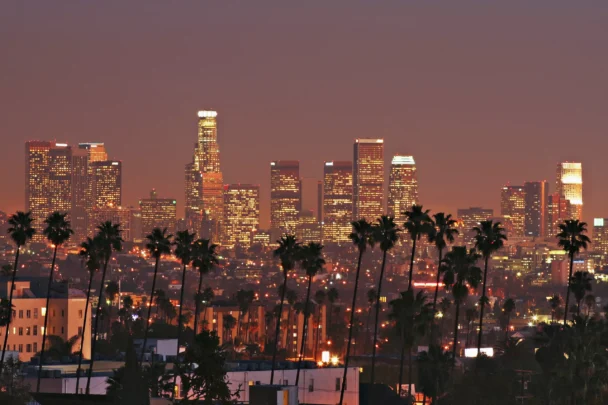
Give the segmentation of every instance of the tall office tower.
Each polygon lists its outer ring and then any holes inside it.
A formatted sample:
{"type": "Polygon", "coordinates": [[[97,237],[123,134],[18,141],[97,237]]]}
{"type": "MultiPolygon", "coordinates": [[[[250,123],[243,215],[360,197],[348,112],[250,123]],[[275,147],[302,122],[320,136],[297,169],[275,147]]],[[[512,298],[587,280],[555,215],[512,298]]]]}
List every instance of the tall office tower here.
{"type": "Polygon", "coordinates": [[[118,206],[122,205],[122,165],[121,161],[107,160],[109,161],[98,161],[90,163],[91,173],[91,208],[110,206],[108,205],[118,206]]]}
{"type": "Polygon", "coordinates": [[[572,209],[572,205],[570,201],[558,193],[557,192],[548,196],[547,213],[546,238],[554,238],[559,232],[559,224],[565,220],[571,218],[572,209]]]}
{"type": "Polygon", "coordinates": [[[563,162],[558,164],[557,170],[556,193],[570,201],[572,210],[570,214],[570,219],[575,219],[582,220],[583,198],[583,188],[582,167],[582,163],[568,162],[563,162]]]}
{"type": "Polygon", "coordinates": [[[282,233],[294,233],[296,227],[301,209],[301,192],[299,170],[299,161],[291,161],[279,160],[270,163],[271,167],[271,229],[278,230],[282,233]]]}
{"type": "Polygon", "coordinates": [[[418,186],[415,162],[413,156],[407,156],[397,155],[392,158],[389,180],[388,215],[394,216],[398,224],[402,224],[405,219],[403,212],[410,210],[413,205],[418,203],[418,186]]]}
{"type": "Polygon", "coordinates": [[[322,231],[321,224],[318,220],[314,214],[313,210],[306,210],[301,212],[298,222],[296,226],[296,230],[295,234],[297,238],[301,243],[306,244],[311,242],[320,243],[322,242],[322,231]]]}
{"type": "Polygon", "coordinates": [[[319,222],[323,222],[323,188],[324,184],[323,180],[318,180],[317,183],[317,218],[319,222]]]}
{"type": "Polygon", "coordinates": [[[593,251],[597,252],[602,254],[604,263],[606,263],[606,259],[608,255],[608,218],[594,218],[593,227],[593,251]]]}
{"type": "Polygon", "coordinates": [[[87,234],[87,204],[89,181],[88,167],[89,161],[89,154],[86,149],[76,148],[72,151],[72,196],[71,225],[74,232],[72,239],[78,243],[86,238],[87,234]]]}
{"type": "Polygon", "coordinates": [[[504,218],[505,226],[508,237],[520,237],[524,236],[525,230],[525,224],[526,202],[524,187],[522,186],[511,186],[510,185],[502,187],[501,198],[501,214],[504,218]]]}
{"type": "Polygon", "coordinates": [[[110,221],[116,224],[119,224],[122,231],[121,236],[124,241],[130,242],[134,241],[134,235],[132,209],[126,207],[109,205],[104,207],[96,207],[90,210],[90,222],[95,226],[105,222],[110,221]]]}
{"type": "Polygon", "coordinates": [[[35,221],[33,225],[37,232],[33,237],[33,242],[43,242],[46,238],[42,233],[45,218],[54,211],[69,212],[71,207],[71,149],[68,144],[44,141],[28,141],[26,145],[26,174],[25,178],[26,210],[31,212],[35,221]]]}
{"type": "Polygon", "coordinates": [[[259,217],[260,213],[259,204],[259,185],[243,184],[231,184],[224,187],[224,198],[225,218],[223,228],[223,239],[222,243],[227,246],[233,246],[237,244],[246,247],[251,245],[253,236],[259,228],[259,217]]]}
{"type": "Polygon", "coordinates": [[[457,214],[458,220],[462,222],[463,239],[466,244],[470,245],[474,242],[472,228],[478,226],[483,221],[491,219],[494,215],[493,209],[490,209],[478,207],[471,207],[464,209],[458,209],[457,214]]]}
{"type": "Polygon", "coordinates": [[[141,213],[142,238],[144,238],[151,233],[154,228],[167,229],[167,232],[171,234],[175,234],[177,217],[176,208],[176,200],[172,198],[158,198],[155,188],[150,193],[150,197],[147,199],[141,199],[139,202],[139,206],[141,213]]]}
{"type": "Polygon", "coordinates": [[[547,215],[548,191],[548,186],[547,181],[543,181],[525,182],[523,187],[525,195],[525,236],[538,237],[545,237],[546,233],[547,215]]]}
{"type": "Polygon", "coordinates": [[[348,243],[350,240],[349,236],[352,230],[351,222],[353,217],[352,211],[353,207],[353,166],[351,161],[330,161],[324,163],[323,196],[323,239],[325,243],[348,243]]]}
{"type": "Polygon", "coordinates": [[[188,163],[185,168],[186,195],[185,196],[185,221],[188,230],[196,232],[198,237],[202,228],[202,201],[201,197],[202,191],[202,179],[201,172],[195,168],[195,163],[188,163]]]}
{"type": "Polygon", "coordinates": [[[354,147],[353,186],[353,219],[356,220],[364,218],[370,221],[374,221],[384,213],[384,146],[383,139],[360,138],[355,140],[354,147]]]}
{"type": "Polygon", "coordinates": [[[136,243],[141,243],[144,239],[142,228],[142,220],[141,209],[132,207],[129,207],[130,211],[130,228],[132,241],[136,243]]]}

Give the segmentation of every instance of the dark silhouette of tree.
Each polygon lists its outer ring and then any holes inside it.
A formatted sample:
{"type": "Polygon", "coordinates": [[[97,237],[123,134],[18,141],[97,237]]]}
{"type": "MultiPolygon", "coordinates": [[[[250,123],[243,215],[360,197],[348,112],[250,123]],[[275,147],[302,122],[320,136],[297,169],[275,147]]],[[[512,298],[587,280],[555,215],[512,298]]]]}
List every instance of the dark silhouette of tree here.
{"type": "Polygon", "coordinates": [[[577,315],[580,315],[580,305],[583,299],[587,293],[592,291],[592,283],[594,280],[593,276],[587,272],[576,271],[569,281],[571,291],[574,295],[577,303],[577,315]]]}
{"type": "Polygon", "coordinates": [[[279,315],[276,322],[275,339],[274,352],[273,350],[271,373],[270,384],[272,385],[274,381],[274,375],[276,363],[276,358],[278,347],[281,319],[285,297],[287,290],[287,280],[289,271],[294,269],[297,261],[299,250],[301,246],[294,235],[286,235],[278,240],[279,247],[273,252],[274,258],[279,258],[283,272],[283,285],[281,293],[281,299],[279,309],[279,315]]]}
{"type": "Polygon", "coordinates": [[[429,233],[429,241],[434,244],[438,254],[438,259],[436,280],[436,284],[433,301],[433,311],[435,314],[439,288],[442,261],[443,259],[443,252],[448,243],[452,244],[459,232],[455,228],[456,224],[456,220],[453,219],[451,214],[446,215],[442,212],[433,215],[432,227],[429,233]]]}
{"type": "Polygon", "coordinates": [[[350,314],[349,331],[347,347],[345,358],[345,363],[340,396],[340,400],[339,405],[343,404],[344,395],[346,384],[347,371],[350,358],[350,354],[354,325],[354,318],[356,310],[356,302],[362,258],[368,247],[373,248],[375,244],[372,225],[364,219],[359,219],[361,220],[352,222],[353,232],[348,236],[356,247],[358,251],[357,267],[353,295],[350,314]]]}
{"type": "Polygon", "coordinates": [[[205,298],[201,295],[203,275],[208,274],[219,262],[217,256],[217,251],[218,247],[216,244],[212,244],[209,239],[199,239],[194,243],[193,250],[193,266],[199,271],[199,281],[198,285],[195,305],[194,328],[194,336],[198,335],[198,323],[200,312],[200,298],[205,298]]]}
{"type": "Polygon", "coordinates": [[[326,298],[326,294],[324,290],[318,290],[315,294],[314,299],[317,305],[317,318],[316,331],[315,344],[313,356],[316,362],[317,358],[318,345],[320,341],[321,331],[320,327],[321,325],[321,310],[326,298]]]}
{"type": "Polygon", "coordinates": [[[586,250],[591,241],[587,235],[587,224],[578,220],[566,220],[559,225],[560,232],[556,236],[558,239],[558,245],[564,249],[568,256],[569,260],[569,273],[567,290],[564,315],[564,325],[566,325],[569,308],[569,301],[571,286],[571,282],[573,274],[573,265],[574,257],[580,253],[581,249],[586,250]]]}
{"type": "Polygon", "coordinates": [[[549,303],[551,308],[551,323],[553,323],[556,317],[556,314],[558,310],[561,305],[562,301],[561,297],[557,294],[555,294],[549,299],[549,303]]]}
{"type": "Polygon", "coordinates": [[[478,357],[481,352],[481,345],[483,333],[483,324],[484,310],[487,299],[486,293],[489,258],[502,247],[507,239],[504,229],[499,222],[494,223],[491,219],[480,223],[479,226],[473,228],[475,235],[475,247],[481,254],[484,260],[484,268],[482,290],[482,296],[480,300],[480,317],[477,347],[478,357]]]}
{"type": "MultiPolygon", "coordinates": [[[[8,219],[8,224],[10,225],[7,231],[10,237],[16,245],[15,259],[11,279],[11,287],[8,302],[8,308],[12,308],[15,281],[18,267],[20,248],[26,244],[30,240],[31,240],[36,231],[32,226],[34,220],[31,216],[31,212],[24,213],[24,212],[19,211],[8,219]]],[[[3,370],[3,368],[9,333],[9,324],[11,320],[10,318],[9,321],[6,325],[6,330],[4,336],[4,340],[0,357],[0,370],[3,370]]]]}
{"type": "Polygon", "coordinates": [[[378,283],[376,302],[374,333],[372,349],[371,383],[371,385],[375,384],[375,371],[376,349],[377,331],[379,322],[380,302],[382,283],[384,276],[387,252],[393,248],[399,239],[399,231],[394,221],[394,217],[385,216],[381,216],[373,227],[373,240],[380,245],[379,246],[383,253],[382,263],[378,283]]]}
{"type": "Polygon", "coordinates": [[[508,334],[510,323],[511,316],[516,307],[514,299],[508,298],[503,305],[503,306],[502,310],[506,319],[505,336],[505,340],[508,340],[508,334]]]}
{"type": "Polygon", "coordinates": [[[285,329],[286,343],[285,348],[290,355],[298,348],[294,348],[292,343],[293,339],[290,339],[288,330],[292,325],[293,322],[292,315],[293,310],[296,308],[297,302],[299,298],[296,291],[288,288],[285,294],[285,298],[288,304],[288,310],[287,325],[283,328],[285,329]]]}
{"type": "Polygon", "coordinates": [[[151,313],[153,304],[157,277],[161,255],[167,255],[171,253],[171,243],[170,239],[172,235],[167,233],[167,229],[154,228],[150,234],[146,236],[146,244],[145,246],[151,257],[155,258],[155,264],[150,299],[145,324],[145,328],[140,363],[143,363],[144,357],[146,351],[147,343],[151,321],[151,313]]]}
{"type": "Polygon", "coordinates": [[[412,289],[413,275],[413,269],[414,265],[417,241],[418,241],[425,235],[431,237],[434,233],[433,223],[429,215],[430,210],[423,210],[423,205],[412,205],[411,210],[403,213],[406,218],[406,220],[403,226],[406,233],[409,234],[412,241],[412,252],[410,258],[409,276],[408,285],[408,290],[412,289]]]}
{"type": "MultiPolygon", "coordinates": [[[[372,288],[367,291],[367,299],[368,307],[367,311],[366,330],[366,345],[369,340],[370,324],[371,319],[371,315],[373,310],[377,295],[376,289],[372,288]]],[[[367,347],[367,351],[371,350],[371,348],[367,347]]]]}
{"type": "Polygon", "coordinates": [[[442,398],[448,387],[448,383],[450,376],[450,371],[453,367],[454,360],[448,351],[444,351],[440,345],[430,345],[429,350],[419,353],[417,360],[418,366],[418,382],[421,392],[427,397],[431,398],[431,403],[435,404],[438,398],[442,398]]]}

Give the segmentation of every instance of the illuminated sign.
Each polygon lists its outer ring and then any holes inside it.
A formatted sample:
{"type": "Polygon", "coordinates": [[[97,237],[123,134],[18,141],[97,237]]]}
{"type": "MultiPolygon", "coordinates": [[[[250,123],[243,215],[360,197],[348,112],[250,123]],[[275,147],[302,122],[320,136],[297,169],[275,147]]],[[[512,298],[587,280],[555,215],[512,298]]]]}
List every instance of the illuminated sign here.
{"type": "Polygon", "coordinates": [[[217,112],[215,111],[211,111],[201,110],[203,111],[198,111],[198,117],[201,118],[213,118],[217,117],[217,112]]]}

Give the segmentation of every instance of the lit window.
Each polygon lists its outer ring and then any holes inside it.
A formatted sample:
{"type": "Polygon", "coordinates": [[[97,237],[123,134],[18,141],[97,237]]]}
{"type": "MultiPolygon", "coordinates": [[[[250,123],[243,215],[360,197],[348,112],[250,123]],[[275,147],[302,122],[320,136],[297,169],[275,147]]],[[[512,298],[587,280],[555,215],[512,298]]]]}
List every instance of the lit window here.
{"type": "MultiPolygon", "coordinates": [[[[41,310],[41,314],[42,316],[46,316],[46,307],[42,307],[41,310]]],[[[35,317],[37,317],[36,315],[35,317]]]]}

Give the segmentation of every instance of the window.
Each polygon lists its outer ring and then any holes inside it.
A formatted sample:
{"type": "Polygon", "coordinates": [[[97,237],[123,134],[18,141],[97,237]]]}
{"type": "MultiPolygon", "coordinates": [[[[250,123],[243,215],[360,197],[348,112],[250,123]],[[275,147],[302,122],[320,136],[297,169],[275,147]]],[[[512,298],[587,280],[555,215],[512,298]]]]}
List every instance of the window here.
{"type": "Polygon", "coordinates": [[[23,310],[19,310],[19,318],[22,319],[23,317],[23,310]]]}
{"type": "Polygon", "coordinates": [[[61,330],[62,335],[64,332],[64,328],[62,325],[61,330]]]}
{"type": "Polygon", "coordinates": [[[83,310],[79,310],[78,313],[80,319],[84,318],[83,317],[83,310]]]}
{"type": "Polygon", "coordinates": [[[17,314],[16,310],[13,310],[12,313],[12,318],[16,318],[16,314],[17,314]]]}
{"type": "Polygon", "coordinates": [[[27,353],[31,353],[31,344],[26,344],[26,351],[27,353]]]}
{"type": "Polygon", "coordinates": [[[19,336],[23,336],[23,327],[19,327],[18,330],[18,334],[19,336]]]}
{"type": "Polygon", "coordinates": [[[314,379],[311,378],[309,381],[308,391],[310,392],[314,392],[314,379]]]}
{"type": "Polygon", "coordinates": [[[33,314],[34,319],[37,319],[38,317],[38,310],[39,309],[35,308],[34,307],[33,314]]]}
{"type": "Polygon", "coordinates": [[[335,391],[340,391],[340,385],[341,387],[340,381],[341,383],[340,379],[341,380],[340,378],[336,378],[335,383],[335,391]]]}
{"type": "Polygon", "coordinates": [[[31,329],[30,327],[26,327],[26,335],[29,336],[31,335],[31,329]]]}
{"type": "Polygon", "coordinates": [[[37,342],[34,342],[33,345],[33,352],[36,353],[38,352],[37,347],[37,342]]]}
{"type": "Polygon", "coordinates": [[[78,336],[82,336],[83,334],[83,330],[81,326],[79,327],[78,328],[78,336]]]}
{"type": "Polygon", "coordinates": [[[54,317],[56,316],[56,312],[55,309],[53,309],[52,314],[53,318],[54,317]]]}
{"type": "Polygon", "coordinates": [[[64,317],[65,316],[65,312],[62,308],[61,313],[61,317],[64,317]]]}
{"type": "Polygon", "coordinates": [[[35,325],[33,327],[33,335],[36,336],[38,335],[38,327],[39,326],[35,325]]]}
{"type": "Polygon", "coordinates": [[[42,316],[46,316],[46,307],[42,307],[41,310],[41,314],[42,316]]]}
{"type": "Polygon", "coordinates": [[[29,319],[31,318],[31,310],[26,310],[26,318],[29,319]]]}
{"type": "Polygon", "coordinates": [[[56,329],[55,326],[53,326],[52,331],[53,335],[54,334],[56,333],[56,329]]]}
{"type": "Polygon", "coordinates": [[[21,353],[23,352],[23,344],[19,344],[18,347],[18,352],[21,353]]]}

